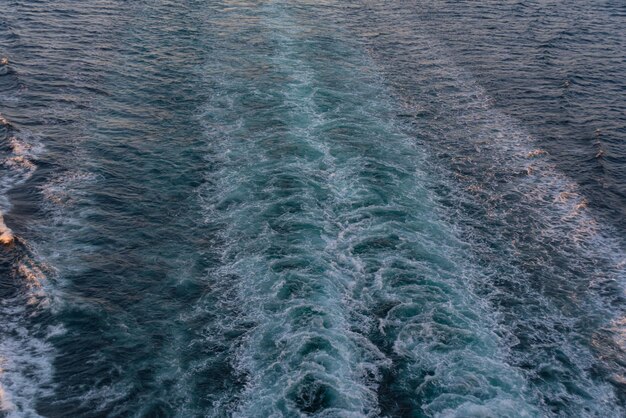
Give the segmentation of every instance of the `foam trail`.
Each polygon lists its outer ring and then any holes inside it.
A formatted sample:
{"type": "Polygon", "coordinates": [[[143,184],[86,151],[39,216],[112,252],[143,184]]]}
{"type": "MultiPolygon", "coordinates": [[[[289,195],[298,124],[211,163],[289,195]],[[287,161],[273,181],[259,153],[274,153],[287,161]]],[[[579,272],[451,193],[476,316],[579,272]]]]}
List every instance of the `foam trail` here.
{"type": "MultiPolygon", "coordinates": [[[[8,196],[11,190],[29,180],[38,167],[32,161],[41,149],[34,136],[0,114],[0,125],[3,135],[0,144],[0,157],[3,163],[0,170],[0,242],[2,248],[3,280],[2,296],[0,302],[0,332],[3,336],[0,340],[0,413],[7,417],[37,417],[36,402],[37,398],[50,393],[49,387],[52,376],[51,358],[53,350],[47,339],[52,329],[38,321],[48,313],[49,299],[45,288],[46,276],[32,249],[24,239],[16,237],[12,229],[7,226],[4,216],[13,208],[8,196]]],[[[10,98],[16,102],[20,100],[14,96],[10,98]]],[[[8,61],[0,64],[8,65],[8,61]]]]}
{"type": "Polygon", "coordinates": [[[620,401],[626,353],[619,348],[619,323],[622,316],[626,273],[623,262],[625,252],[614,230],[593,213],[580,187],[556,168],[548,153],[539,147],[540,141],[517,120],[496,107],[493,99],[468,71],[456,64],[454,54],[428,30],[429,23],[417,25],[403,7],[365,9],[349,22],[350,27],[365,38],[372,56],[381,67],[400,102],[404,102],[404,115],[412,125],[406,129],[415,134],[423,147],[432,151],[441,163],[436,169],[446,181],[436,188],[447,209],[440,212],[472,245],[471,255],[485,274],[476,287],[483,300],[500,311],[498,330],[512,345],[507,361],[523,370],[545,414],[560,410],[573,415],[582,410],[590,416],[617,416],[624,411],[620,401]],[[374,38],[363,32],[363,26],[380,35],[374,38]]]}
{"type": "MultiPolygon", "coordinates": [[[[358,49],[341,38],[328,37],[329,29],[307,26],[299,10],[277,2],[254,12],[266,20],[254,33],[272,33],[270,40],[256,45],[238,71],[216,84],[217,94],[205,114],[216,172],[209,176],[204,194],[207,222],[220,229],[222,266],[212,271],[211,280],[234,287],[233,297],[250,324],[240,340],[236,365],[247,381],[236,416],[263,416],[316,414],[320,416],[374,416],[381,413],[380,401],[389,401],[389,390],[402,399],[404,410],[434,415],[505,414],[534,415],[533,399],[521,374],[506,363],[506,350],[493,328],[497,324],[470,289],[479,272],[465,262],[464,246],[436,215],[439,208],[423,185],[431,180],[423,169],[426,157],[390,120],[394,107],[371,66],[358,49]]],[[[244,8],[222,19],[242,20],[250,11],[244,8]]],[[[250,28],[241,27],[239,34],[226,23],[234,40],[250,28]]],[[[206,72],[219,75],[221,58],[206,72]]]]}
{"type": "Polygon", "coordinates": [[[36,417],[40,416],[36,409],[36,400],[51,393],[52,368],[51,361],[53,350],[47,339],[52,335],[61,333],[63,329],[43,325],[36,322],[46,315],[50,300],[45,290],[46,275],[30,257],[24,255],[19,257],[13,274],[18,290],[12,297],[4,298],[0,306],[0,312],[7,320],[0,322],[0,330],[3,335],[0,345],[0,410],[10,418],[23,416],[36,417]]]}

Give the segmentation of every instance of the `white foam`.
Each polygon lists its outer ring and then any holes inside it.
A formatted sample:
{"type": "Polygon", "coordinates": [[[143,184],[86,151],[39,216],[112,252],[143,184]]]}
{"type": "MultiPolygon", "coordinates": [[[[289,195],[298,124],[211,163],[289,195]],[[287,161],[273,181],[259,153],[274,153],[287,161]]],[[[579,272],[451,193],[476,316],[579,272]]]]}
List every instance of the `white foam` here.
{"type": "MultiPolygon", "coordinates": [[[[537,138],[530,134],[519,121],[496,108],[493,99],[468,71],[456,65],[453,54],[420,27],[407,28],[403,22],[397,26],[411,33],[415,54],[415,71],[409,73],[407,84],[424,86],[425,94],[437,94],[436,103],[432,106],[437,114],[426,123],[416,122],[417,139],[423,147],[451,155],[454,162],[472,162],[472,158],[493,162],[493,168],[480,172],[475,179],[458,173],[448,173],[449,177],[466,184],[464,192],[454,184],[448,185],[456,191],[455,198],[474,207],[478,205],[485,208],[488,219],[507,223],[510,216],[517,223],[516,215],[528,219],[536,225],[533,238],[539,238],[539,242],[565,242],[561,247],[535,250],[544,252],[537,257],[536,264],[562,275],[562,281],[570,279],[568,268],[583,269],[581,262],[595,265],[592,271],[580,270],[590,277],[590,287],[595,280],[619,282],[623,293],[626,286],[626,271],[621,263],[626,258],[625,253],[610,226],[601,224],[590,209],[580,187],[556,168],[549,155],[539,147],[537,138]],[[569,260],[566,268],[553,265],[550,258],[554,256],[569,260]],[[463,155],[452,149],[457,143],[473,150],[463,155]],[[512,196],[521,198],[518,205],[504,204],[502,199],[512,196]],[[504,190],[509,196],[502,196],[493,190],[504,190]]],[[[563,395],[571,401],[577,401],[601,415],[618,403],[609,384],[595,381],[586,371],[598,360],[590,350],[577,342],[580,337],[555,328],[574,329],[577,318],[570,317],[559,309],[549,297],[529,288],[527,297],[544,311],[540,318],[526,318],[543,321],[542,325],[554,330],[548,337],[557,340],[559,348],[582,371],[575,376],[576,384],[593,398],[592,402],[571,392],[563,395]]],[[[572,301],[596,320],[602,315],[611,324],[619,323],[619,319],[610,320],[618,312],[609,307],[602,297],[590,291],[584,297],[572,301]]],[[[503,276],[497,269],[491,272],[487,265],[485,285],[489,286],[489,278],[510,278],[519,286],[525,285],[526,271],[505,259],[497,261],[513,272],[503,276]]],[[[423,96],[412,97],[410,93],[403,99],[409,114],[420,114],[424,106],[418,102],[423,96]]],[[[449,215],[452,222],[460,223],[459,232],[465,236],[472,237],[472,230],[462,225],[462,219],[456,212],[449,215]]],[[[509,248],[514,257],[525,255],[520,248],[524,243],[513,239],[509,248]]],[[[508,320],[501,328],[514,327],[508,320]]],[[[503,228],[516,228],[514,223],[503,228]]],[[[390,67],[389,72],[393,74],[396,69],[390,67]]],[[[447,415],[454,415],[454,411],[447,411],[447,415]]],[[[404,84],[400,83],[399,95],[404,84]]],[[[517,318],[522,324],[525,318],[517,318]]],[[[518,225],[523,229],[529,225],[518,225]]],[[[480,245],[480,239],[474,245],[480,245]]]]}
{"type": "MultiPolygon", "coordinates": [[[[5,319],[0,324],[0,332],[4,335],[0,342],[0,410],[6,413],[8,417],[39,416],[36,410],[36,399],[51,394],[52,365],[52,346],[43,338],[35,336],[26,326],[28,311],[36,307],[27,307],[22,297],[4,300],[0,306],[0,312],[5,319]]],[[[41,294],[26,295],[32,301],[41,298],[41,294]]]]}
{"type": "MultiPolygon", "coordinates": [[[[282,116],[288,123],[289,135],[281,139],[298,153],[270,153],[282,142],[263,143],[275,137],[259,132],[242,142],[238,135],[248,135],[242,122],[218,133],[214,153],[223,159],[203,196],[207,208],[206,221],[220,225],[224,265],[210,274],[214,280],[226,280],[235,290],[235,297],[245,308],[244,315],[257,325],[242,337],[236,359],[239,372],[248,379],[236,416],[269,416],[283,413],[302,414],[300,403],[313,409],[315,396],[332,396],[333,400],[316,414],[358,416],[379,414],[377,392],[383,370],[392,366],[391,360],[365,336],[380,327],[389,330],[389,338],[396,338],[395,354],[416,366],[435,367],[443,377],[446,364],[461,371],[447,376],[450,391],[463,379],[462,372],[472,365],[488,389],[496,392],[488,378],[504,374],[508,383],[496,397],[523,410],[533,411],[524,397],[525,381],[519,372],[506,364],[504,347],[492,329],[496,321],[471,292],[465,278],[444,273],[448,268],[466,268],[456,260],[465,257],[453,235],[434,214],[438,209],[422,184],[430,179],[422,171],[425,155],[387,119],[392,110],[384,89],[373,76],[354,81],[354,74],[362,74],[347,50],[349,67],[335,69],[345,85],[319,86],[320,63],[305,57],[297,23],[283,29],[284,17],[269,23],[280,47],[271,64],[287,80],[284,85],[260,94],[259,98],[283,95],[281,105],[292,112],[282,116]],[[432,334],[428,344],[421,345],[413,333],[420,319],[435,321],[426,317],[372,319],[372,310],[386,302],[407,306],[415,296],[428,310],[443,312],[449,305],[451,319],[460,318],[470,325],[467,333],[486,349],[482,354],[468,346],[443,355],[436,350],[437,337],[432,334]],[[450,281],[450,293],[441,295],[441,300],[428,300],[425,285],[394,289],[385,275],[397,261],[410,265],[412,274],[430,274],[436,285],[444,286],[450,281]],[[318,112],[315,97],[323,86],[327,95],[341,97],[341,108],[318,112]],[[369,242],[383,246],[376,261],[358,249],[369,242]],[[291,317],[308,303],[319,311],[307,320],[291,317]],[[384,247],[390,234],[397,239],[397,255],[395,259],[384,247]],[[411,251],[421,248],[434,260],[412,261],[411,251]],[[267,247],[274,246],[286,252],[273,260],[264,255],[267,247]],[[306,240],[291,232],[290,225],[305,225],[306,240]],[[378,195],[378,188],[388,188],[392,194],[386,200],[378,195]],[[360,129],[363,137],[342,136],[344,131],[353,134],[360,129]],[[280,209],[291,204],[298,208],[294,213],[280,209]],[[379,176],[369,178],[364,168],[379,176]],[[395,220],[393,213],[406,215],[395,220]]],[[[237,109],[238,91],[224,80],[223,92],[232,91],[229,110],[217,106],[208,110],[219,114],[233,112],[241,118],[258,116],[237,109]]]]}

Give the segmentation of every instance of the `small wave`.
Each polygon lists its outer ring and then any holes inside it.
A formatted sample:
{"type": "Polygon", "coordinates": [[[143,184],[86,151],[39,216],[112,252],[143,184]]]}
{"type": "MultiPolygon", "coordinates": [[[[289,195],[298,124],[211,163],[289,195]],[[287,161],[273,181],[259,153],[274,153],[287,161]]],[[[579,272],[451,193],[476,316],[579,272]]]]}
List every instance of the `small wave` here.
{"type": "Polygon", "coordinates": [[[21,141],[17,138],[17,137],[13,136],[9,138],[9,142],[11,149],[13,153],[19,156],[22,156],[26,154],[30,151],[32,147],[28,144],[21,141]]]}
{"type": "Polygon", "coordinates": [[[35,137],[26,132],[12,128],[3,145],[8,152],[4,155],[3,166],[6,168],[0,181],[0,207],[6,212],[10,209],[11,205],[8,201],[7,193],[16,186],[25,183],[35,173],[37,166],[34,161],[44,148],[35,137]]]}
{"type": "Polygon", "coordinates": [[[2,126],[6,128],[12,128],[13,126],[13,124],[1,114],[0,115],[0,126],[2,126]]]}
{"type": "Polygon", "coordinates": [[[39,187],[41,191],[49,209],[54,212],[58,212],[75,202],[76,196],[80,196],[80,190],[87,185],[91,184],[98,180],[98,176],[92,173],[85,171],[68,171],[52,178],[44,185],[39,187]]]}
{"type": "MultiPolygon", "coordinates": [[[[5,212],[9,210],[11,206],[8,201],[7,194],[11,189],[18,185],[23,183],[31,177],[37,168],[32,160],[39,148],[21,140],[14,134],[7,139],[8,145],[11,152],[4,160],[3,165],[8,168],[8,172],[5,174],[0,182],[0,206],[5,212]]],[[[0,211],[0,243],[6,245],[12,244],[15,238],[13,232],[5,223],[3,213],[0,211]]],[[[5,119],[0,116],[0,122],[5,119]]]]}
{"type": "Polygon", "coordinates": [[[13,233],[11,229],[7,227],[4,221],[2,214],[0,214],[0,243],[4,245],[8,245],[13,243],[14,239],[13,233]]]}

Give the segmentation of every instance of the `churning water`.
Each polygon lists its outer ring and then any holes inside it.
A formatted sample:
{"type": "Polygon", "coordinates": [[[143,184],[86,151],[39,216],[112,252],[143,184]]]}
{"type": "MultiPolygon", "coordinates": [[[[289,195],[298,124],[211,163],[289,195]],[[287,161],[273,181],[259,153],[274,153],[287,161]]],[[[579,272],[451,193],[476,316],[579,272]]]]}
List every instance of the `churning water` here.
{"type": "Polygon", "coordinates": [[[8,417],[298,417],[528,417],[551,416],[618,417],[626,415],[626,54],[626,6],[621,2],[503,2],[237,1],[0,0],[0,71],[0,242],[0,415],[8,417]]]}

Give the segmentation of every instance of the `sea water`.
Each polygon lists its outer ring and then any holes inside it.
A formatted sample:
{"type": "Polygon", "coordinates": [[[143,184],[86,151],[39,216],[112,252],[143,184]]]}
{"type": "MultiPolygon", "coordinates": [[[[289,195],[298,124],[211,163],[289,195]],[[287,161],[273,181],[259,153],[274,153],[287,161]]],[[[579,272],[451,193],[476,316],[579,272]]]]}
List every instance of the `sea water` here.
{"type": "Polygon", "coordinates": [[[1,209],[5,242],[1,248],[0,395],[4,417],[194,416],[449,417],[624,416],[626,390],[624,176],[625,9],[622,4],[575,2],[567,8],[538,2],[488,2],[182,1],[1,1],[0,55],[10,58],[0,69],[1,209]]]}

